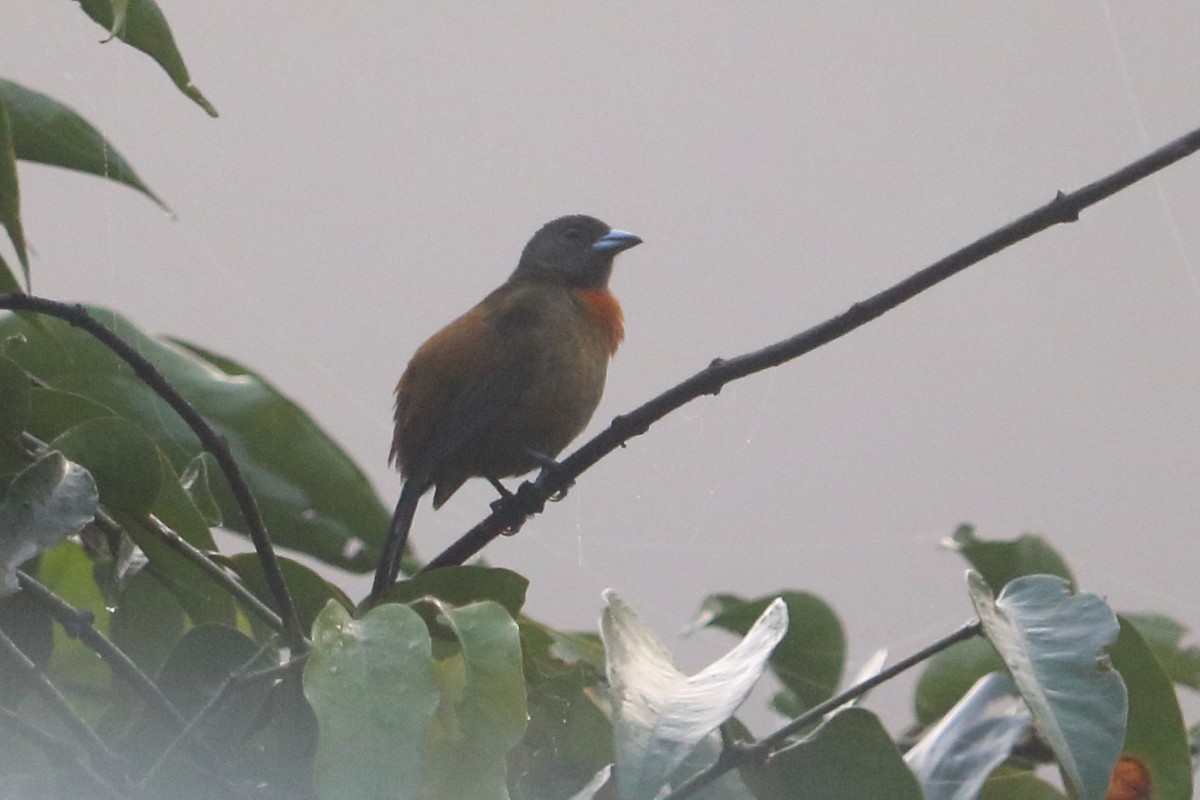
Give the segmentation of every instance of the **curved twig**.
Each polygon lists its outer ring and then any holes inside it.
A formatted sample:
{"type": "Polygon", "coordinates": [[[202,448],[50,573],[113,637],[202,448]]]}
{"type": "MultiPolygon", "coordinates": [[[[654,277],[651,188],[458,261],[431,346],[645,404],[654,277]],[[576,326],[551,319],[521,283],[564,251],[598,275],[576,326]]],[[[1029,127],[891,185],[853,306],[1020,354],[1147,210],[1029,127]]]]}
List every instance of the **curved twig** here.
{"type": "Polygon", "coordinates": [[[114,332],[96,319],[81,305],[73,305],[26,294],[0,294],[0,309],[24,310],[57,317],[88,332],[130,366],[136,375],[172,408],[197,436],[201,444],[216,460],[226,479],[245,522],[279,613],[284,622],[290,646],[302,651],[308,644],[256,501],[227,443],[150,362],[138,353],[114,332]]]}
{"type": "Polygon", "coordinates": [[[1068,194],[1060,192],[1049,202],[938,261],[885,290],[850,307],[846,311],[785,340],[730,359],[715,359],[709,366],[628,413],[614,419],[609,427],[581,446],[552,470],[543,472],[534,482],[525,482],[513,496],[495,505],[493,512],[426,565],[425,569],[461,564],[506,530],[518,528],[527,518],[541,511],[546,498],[570,487],[576,477],[631,438],[646,432],[650,426],[671,412],[702,395],[718,393],[727,383],[790,361],[847,334],[964,269],[1056,224],[1076,221],[1081,211],[1200,149],[1199,128],[1107,176],[1068,194]]]}

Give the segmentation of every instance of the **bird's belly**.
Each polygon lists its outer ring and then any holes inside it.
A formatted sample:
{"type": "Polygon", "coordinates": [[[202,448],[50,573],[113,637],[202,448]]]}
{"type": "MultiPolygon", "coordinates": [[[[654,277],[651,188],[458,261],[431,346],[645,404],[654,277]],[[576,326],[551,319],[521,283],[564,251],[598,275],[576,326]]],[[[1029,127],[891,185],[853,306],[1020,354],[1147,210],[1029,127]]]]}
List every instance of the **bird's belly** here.
{"type": "Polygon", "coordinates": [[[539,467],[545,457],[554,458],[583,431],[599,403],[604,388],[607,358],[576,360],[572,369],[564,369],[558,359],[550,359],[537,377],[531,381],[520,402],[475,437],[477,441],[463,448],[463,462],[472,464],[474,474],[496,478],[518,476],[539,467]]]}

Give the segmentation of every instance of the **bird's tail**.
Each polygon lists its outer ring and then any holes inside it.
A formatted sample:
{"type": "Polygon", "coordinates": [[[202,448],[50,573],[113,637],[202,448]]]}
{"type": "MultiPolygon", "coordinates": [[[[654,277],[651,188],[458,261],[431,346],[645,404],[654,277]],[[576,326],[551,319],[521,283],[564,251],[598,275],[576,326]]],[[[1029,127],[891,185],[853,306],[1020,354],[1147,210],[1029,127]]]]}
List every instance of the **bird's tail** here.
{"type": "Polygon", "coordinates": [[[366,601],[367,608],[375,605],[387,590],[395,583],[411,527],[420,498],[428,488],[428,483],[411,479],[404,482],[389,528],[382,555],[378,563],[372,590],[366,601]]]}

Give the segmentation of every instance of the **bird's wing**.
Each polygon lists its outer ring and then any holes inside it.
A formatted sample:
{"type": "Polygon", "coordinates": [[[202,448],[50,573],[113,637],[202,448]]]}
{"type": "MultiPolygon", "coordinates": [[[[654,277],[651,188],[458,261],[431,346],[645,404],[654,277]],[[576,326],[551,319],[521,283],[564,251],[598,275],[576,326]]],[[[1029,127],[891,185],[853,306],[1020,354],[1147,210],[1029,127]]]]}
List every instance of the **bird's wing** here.
{"type": "MultiPolygon", "coordinates": [[[[526,333],[537,321],[539,310],[531,304],[517,302],[497,303],[486,300],[427,341],[414,356],[397,391],[397,436],[392,450],[407,474],[425,474],[433,478],[438,466],[452,460],[455,453],[481,431],[497,423],[518,406],[531,383],[537,358],[536,345],[526,333]]],[[[450,495],[443,490],[443,500],[450,495]]]]}

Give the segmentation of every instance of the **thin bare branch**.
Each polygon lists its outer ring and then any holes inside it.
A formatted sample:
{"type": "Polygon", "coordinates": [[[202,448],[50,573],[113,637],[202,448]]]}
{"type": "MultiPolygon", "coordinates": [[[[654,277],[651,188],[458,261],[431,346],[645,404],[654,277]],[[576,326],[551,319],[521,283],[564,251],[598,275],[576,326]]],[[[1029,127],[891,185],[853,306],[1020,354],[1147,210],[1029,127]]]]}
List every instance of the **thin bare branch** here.
{"type": "Polygon", "coordinates": [[[578,448],[555,469],[543,472],[535,481],[523,483],[517,492],[493,505],[493,512],[426,565],[425,569],[462,564],[503,532],[518,529],[528,517],[541,512],[546,498],[567,489],[580,474],[635,436],[645,433],[653,423],[702,395],[717,394],[727,383],[790,361],[839,338],[873,320],[933,286],[984,259],[1057,224],[1076,221],[1081,211],[1200,149],[1199,128],[1103,178],[1068,194],[1059,192],[1053,200],[934,263],[889,288],[851,306],[848,310],[785,340],[730,359],[715,359],[709,366],[628,413],[614,419],[609,427],[578,448]]]}
{"type": "Polygon", "coordinates": [[[713,765],[694,775],[665,796],[664,800],[681,800],[692,795],[736,767],[761,762],[774,751],[784,745],[790,737],[808,728],[823,717],[873,688],[955,644],[978,635],[983,631],[981,623],[977,621],[966,625],[884,670],[805,712],[768,736],[751,745],[727,745],[713,765]]]}

